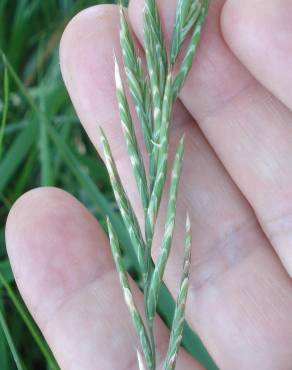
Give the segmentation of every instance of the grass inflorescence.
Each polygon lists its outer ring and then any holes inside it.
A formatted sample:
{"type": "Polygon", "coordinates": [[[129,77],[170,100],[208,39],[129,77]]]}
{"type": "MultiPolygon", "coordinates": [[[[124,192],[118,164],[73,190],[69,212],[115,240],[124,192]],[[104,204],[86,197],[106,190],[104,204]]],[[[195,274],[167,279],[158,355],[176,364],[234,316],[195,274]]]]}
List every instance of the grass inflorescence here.
{"type": "MultiPolygon", "coordinates": [[[[172,245],[176,214],[177,196],[183,162],[184,144],[184,136],[178,143],[172,169],[169,188],[167,190],[166,181],[169,164],[169,140],[173,107],[190,71],[200,38],[210,0],[178,0],[174,22],[172,42],[168,51],[162,29],[156,0],[145,0],[144,15],[144,45],[146,64],[145,68],[135,45],[126,17],[124,9],[120,6],[120,41],[127,84],[141,129],[144,143],[138,142],[126,92],[122,79],[118,62],[114,58],[116,90],[122,128],[137,188],[144,214],[144,229],[140,226],[137,215],[120,178],[109,143],[104,132],[101,129],[101,139],[106,164],[115,198],[135,252],[142,277],[141,285],[144,293],[144,312],[139,312],[132,293],[122,255],[119,239],[109,218],[107,221],[111,247],[124,296],[128,308],[141,345],[137,353],[137,358],[139,369],[157,370],[156,347],[154,332],[154,322],[165,270],[172,245]],[[161,241],[160,252],[155,265],[151,257],[157,219],[163,194],[168,190],[168,198],[164,234],[161,241]],[[142,154],[144,145],[147,153],[149,165],[147,169],[142,154]],[[177,60],[185,42],[186,48],[180,62],[177,60]]],[[[164,370],[174,369],[183,334],[185,309],[188,289],[191,253],[191,227],[188,215],[186,223],[183,270],[173,318],[168,349],[163,366],[164,370]]]]}

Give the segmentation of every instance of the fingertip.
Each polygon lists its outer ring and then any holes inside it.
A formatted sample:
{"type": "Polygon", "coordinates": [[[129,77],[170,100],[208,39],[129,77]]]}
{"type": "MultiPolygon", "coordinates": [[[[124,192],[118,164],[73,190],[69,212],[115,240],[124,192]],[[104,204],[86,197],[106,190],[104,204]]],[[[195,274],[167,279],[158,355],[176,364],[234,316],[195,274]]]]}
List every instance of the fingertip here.
{"type": "Polygon", "coordinates": [[[220,20],[222,33],[224,38],[228,45],[232,48],[237,42],[240,35],[242,39],[246,37],[249,30],[248,23],[247,25],[246,18],[249,22],[250,18],[246,16],[246,2],[235,0],[227,0],[224,5],[222,9],[220,20]]]}
{"type": "Polygon", "coordinates": [[[107,248],[107,241],[104,234],[93,216],[72,196],[64,191],[54,188],[40,188],[30,191],[19,198],[12,208],[7,221],[6,232],[6,240],[9,257],[18,287],[24,299],[35,318],[41,323],[45,322],[59,304],[74,292],[95,279],[97,275],[111,265],[111,258],[107,248]]]}
{"type": "Polygon", "coordinates": [[[232,51],[248,69],[254,77],[286,105],[291,109],[292,107],[292,75],[291,71],[292,51],[291,43],[292,31],[292,4],[291,0],[281,0],[277,1],[271,0],[248,0],[244,1],[236,0],[228,0],[225,4],[221,16],[221,26],[223,35],[226,42],[232,51]]]}
{"type": "Polygon", "coordinates": [[[253,42],[263,46],[270,46],[270,49],[286,45],[291,47],[292,17],[292,4],[290,0],[281,0],[277,1],[271,0],[248,0],[244,1],[236,0],[227,0],[223,7],[221,15],[221,23],[223,34],[226,40],[232,42],[236,41],[239,45],[253,42]],[[280,43],[280,38],[282,39],[280,43]]]}
{"type": "Polygon", "coordinates": [[[59,189],[52,187],[44,187],[31,190],[19,197],[13,205],[9,213],[6,224],[5,234],[8,254],[13,257],[14,248],[18,247],[18,238],[24,239],[27,229],[28,228],[38,212],[43,209],[46,209],[48,204],[50,206],[61,198],[69,196],[69,194],[59,189]]]}
{"type": "Polygon", "coordinates": [[[65,81],[66,83],[66,77],[69,72],[68,68],[72,62],[75,62],[71,58],[73,51],[82,47],[82,41],[86,41],[87,38],[93,33],[95,28],[100,28],[98,27],[112,18],[112,14],[116,12],[116,6],[109,4],[102,4],[87,8],[81,11],[72,18],[67,25],[61,37],[59,50],[61,69],[65,81]]]}
{"type": "Polygon", "coordinates": [[[119,11],[117,5],[104,5],[95,6],[82,11],[71,20],[64,31],[60,44],[60,63],[63,78],[69,94],[81,122],[95,146],[99,147],[97,128],[98,119],[102,120],[102,112],[114,102],[104,97],[114,97],[113,78],[113,65],[112,50],[118,42],[119,28],[119,11]]]}

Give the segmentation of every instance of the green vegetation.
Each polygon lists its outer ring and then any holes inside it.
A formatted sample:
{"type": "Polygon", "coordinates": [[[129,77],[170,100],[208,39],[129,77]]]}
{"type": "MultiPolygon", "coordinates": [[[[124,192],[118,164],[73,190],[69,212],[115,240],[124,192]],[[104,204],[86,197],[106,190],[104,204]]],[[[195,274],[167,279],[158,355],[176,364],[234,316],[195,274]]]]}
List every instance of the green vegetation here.
{"type": "MultiPolygon", "coordinates": [[[[63,30],[68,20],[81,9],[99,3],[95,0],[1,0],[0,5],[0,46],[1,50],[0,69],[0,366],[0,370],[29,369],[58,369],[51,353],[24,305],[17,291],[6,254],[4,235],[5,221],[11,206],[20,195],[33,188],[40,186],[52,185],[65,189],[77,197],[95,215],[102,225],[106,226],[106,215],[108,215],[122,247],[128,244],[128,235],[119,216],[105,168],[86,135],[81,128],[65,89],[60,74],[58,59],[58,44],[63,30]]],[[[214,369],[212,362],[199,342],[190,330],[185,330],[184,345],[205,364],[208,369],[214,369]]],[[[162,290],[158,308],[166,322],[170,324],[174,309],[174,301],[169,305],[170,299],[167,289],[162,290]]],[[[124,261],[127,269],[139,280],[136,261],[131,250],[126,250],[124,254],[124,261]]]]}

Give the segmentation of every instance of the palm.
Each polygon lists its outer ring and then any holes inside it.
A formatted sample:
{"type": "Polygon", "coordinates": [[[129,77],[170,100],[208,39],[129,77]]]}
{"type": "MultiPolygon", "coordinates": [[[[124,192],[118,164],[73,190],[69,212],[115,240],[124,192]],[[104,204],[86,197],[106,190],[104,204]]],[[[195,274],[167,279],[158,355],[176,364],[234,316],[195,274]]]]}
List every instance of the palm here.
{"type": "MultiPolygon", "coordinates": [[[[292,180],[292,130],[289,125],[292,119],[292,74],[288,67],[289,55],[285,37],[292,39],[291,4],[288,0],[277,3],[270,1],[251,0],[243,2],[232,0],[226,1],[222,20],[225,39],[258,80],[275,95],[270,94],[234,56],[221,37],[218,23],[225,0],[214,0],[197,59],[175,113],[172,137],[177,138],[183,132],[187,132],[187,144],[178,211],[178,220],[183,219],[182,213],[187,203],[192,220],[194,241],[192,275],[187,314],[188,321],[198,333],[221,369],[290,369],[292,354],[292,287],[290,277],[292,273],[291,229],[290,222],[292,201],[290,187],[292,180]],[[275,27],[270,38],[271,23],[275,27]],[[264,62],[266,51],[268,63],[264,62]]],[[[72,197],[57,189],[39,189],[29,193],[19,200],[10,214],[7,229],[7,241],[10,257],[19,287],[32,313],[36,319],[63,369],[136,369],[135,336],[122,296],[106,239],[95,219],[72,197]]],[[[99,150],[98,125],[102,125],[108,134],[125,184],[135,204],[135,192],[120,128],[114,90],[112,52],[118,50],[118,14],[116,6],[97,6],[82,13],[66,28],[61,47],[61,62],[64,79],[78,114],[90,138],[99,150]]],[[[166,275],[166,283],[174,294],[180,273],[183,226],[178,223],[176,243],[166,275]]],[[[132,25],[139,39],[143,0],[132,0],[130,10],[132,25]]],[[[176,0],[160,0],[165,29],[170,29],[176,0]]],[[[199,365],[185,353],[181,352],[178,369],[200,369],[199,365]]],[[[162,352],[167,343],[167,330],[159,321],[158,348],[162,352]]]]}

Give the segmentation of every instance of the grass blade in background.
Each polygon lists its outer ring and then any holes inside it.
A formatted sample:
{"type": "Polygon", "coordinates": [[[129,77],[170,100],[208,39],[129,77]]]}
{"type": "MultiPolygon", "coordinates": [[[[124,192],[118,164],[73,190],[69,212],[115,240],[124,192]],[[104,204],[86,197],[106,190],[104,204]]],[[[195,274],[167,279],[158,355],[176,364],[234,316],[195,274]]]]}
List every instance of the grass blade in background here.
{"type": "MultiPolygon", "coordinates": [[[[45,121],[41,116],[39,121],[40,127],[40,133],[39,148],[40,152],[41,172],[41,186],[49,186],[53,185],[52,178],[52,170],[51,157],[49,147],[49,140],[47,126],[45,121]]],[[[45,105],[44,87],[40,82],[41,89],[40,98],[40,108],[43,112],[45,105]]]]}
{"type": "Polygon", "coordinates": [[[0,327],[2,330],[5,336],[12,355],[16,365],[17,369],[18,370],[25,370],[20,359],[18,352],[15,346],[10,332],[5,319],[3,312],[0,309],[0,327]]]}
{"type": "MultiPolygon", "coordinates": [[[[6,260],[0,262],[0,274],[3,278],[3,280],[5,280],[7,284],[11,282],[13,282],[14,279],[12,271],[8,260],[6,260]]],[[[4,286],[1,281],[1,278],[0,280],[0,288],[3,288],[4,286]]]]}
{"type": "MultiPolygon", "coordinates": [[[[10,364],[9,364],[11,356],[11,355],[7,342],[4,332],[3,332],[0,327],[0,369],[3,370],[10,370],[9,368],[10,364]]],[[[2,290],[0,286],[0,312],[4,312],[5,307],[3,289],[2,290]]]]}
{"type": "Polygon", "coordinates": [[[4,71],[4,78],[3,95],[4,99],[3,102],[2,115],[2,119],[0,129],[0,160],[1,160],[3,149],[3,142],[5,129],[6,125],[8,109],[9,91],[9,80],[7,68],[5,68],[4,71]]]}
{"type": "Polygon", "coordinates": [[[43,338],[26,309],[24,305],[17,296],[1,272],[0,273],[0,281],[1,285],[3,285],[7,292],[16,309],[24,322],[39,348],[41,352],[47,361],[51,369],[52,370],[58,370],[59,368],[53,356],[47,346],[44,342],[43,338]]]}
{"type": "Polygon", "coordinates": [[[8,184],[12,177],[18,169],[19,166],[25,158],[34,143],[37,136],[37,132],[38,128],[34,120],[31,123],[20,132],[14,140],[12,145],[10,147],[6,152],[0,164],[0,192],[3,192],[4,188],[8,184]]]}

